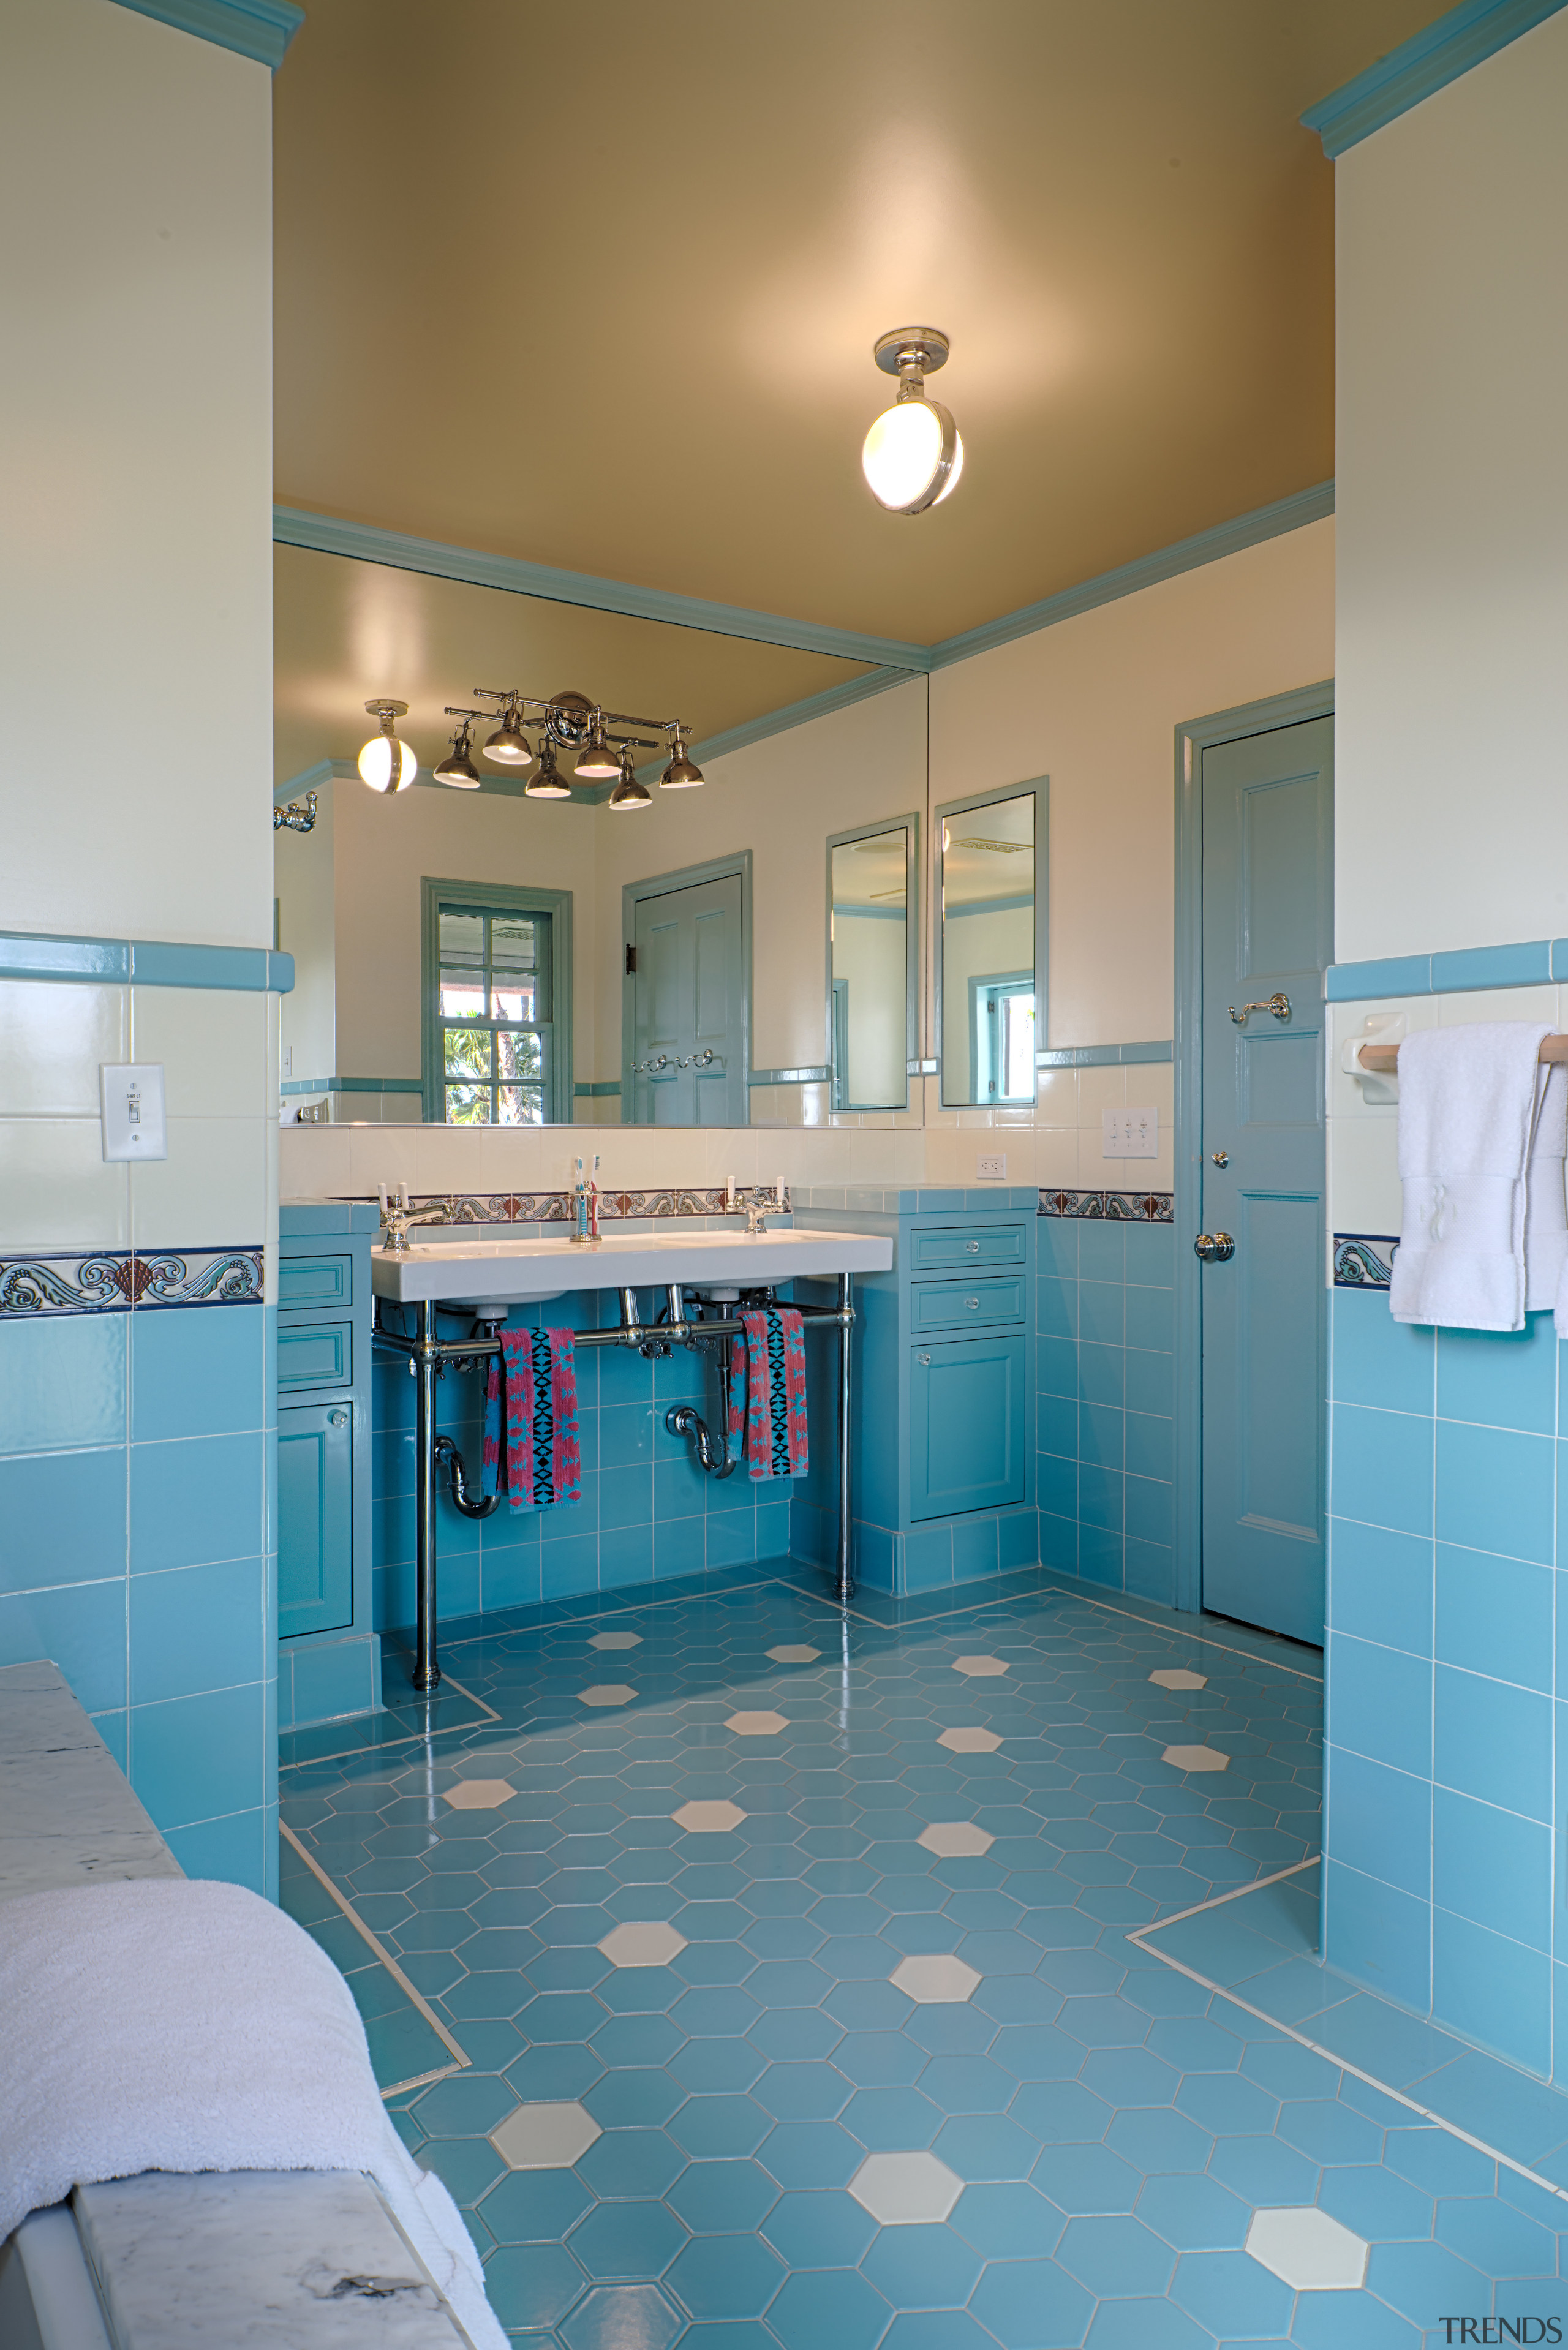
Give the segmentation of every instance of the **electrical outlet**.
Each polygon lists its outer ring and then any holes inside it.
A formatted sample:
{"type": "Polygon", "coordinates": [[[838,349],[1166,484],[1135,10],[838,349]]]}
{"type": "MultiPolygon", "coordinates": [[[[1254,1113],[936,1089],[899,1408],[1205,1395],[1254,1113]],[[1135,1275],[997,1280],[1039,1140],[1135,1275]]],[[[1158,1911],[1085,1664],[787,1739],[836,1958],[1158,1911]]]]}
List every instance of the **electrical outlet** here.
{"type": "Polygon", "coordinates": [[[167,1145],[163,1066],[145,1065],[100,1065],[102,1147],[105,1162],[167,1159],[167,1145]]]}
{"type": "Polygon", "coordinates": [[[1103,1112],[1103,1136],[1102,1155],[1105,1159],[1157,1157],[1158,1150],[1158,1112],[1157,1107],[1106,1109],[1103,1112]]]}
{"type": "Polygon", "coordinates": [[[1005,1180],[1007,1172],[1007,1160],[1005,1153],[978,1154],[976,1164],[977,1180],[1005,1180]]]}

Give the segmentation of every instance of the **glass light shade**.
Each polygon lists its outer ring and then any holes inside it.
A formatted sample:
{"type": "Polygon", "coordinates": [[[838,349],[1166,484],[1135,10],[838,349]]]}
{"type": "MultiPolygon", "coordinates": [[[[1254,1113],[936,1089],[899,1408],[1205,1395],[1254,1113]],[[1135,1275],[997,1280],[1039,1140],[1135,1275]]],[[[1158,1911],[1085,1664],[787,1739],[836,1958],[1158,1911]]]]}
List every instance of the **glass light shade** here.
{"type": "Polygon", "coordinates": [[[373,737],[361,747],[357,763],[360,777],[370,788],[380,793],[399,791],[410,785],[417,773],[417,757],[409,745],[398,738],[381,732],[373,737]]]}
{"type": "Polygon", "coordinates": [[[435,781],[452,787],[468,790],[481,788],[482,779],[462,748],[455,747],[432,771],[435,781]]]}
{"type": "Polygon", "coordinates": [[[635,776],[628,775],[623,777],[610,795],[607,804],[609,808],[618,811],[645,807],[651,805],[651,795],[635,776]]]}
{"type": "Polygon", "coordinates": [[[949,411],[939,403],[921,399],[898,400],[877,418],[867,432],[862,450],[862,471],[874,496],[888,511],[913,515],[942,500],[956,484],[962,464],[961,443],[949,411]]]}
{"type": "Polygon", "coordinates": [[[507,719],[497,731],[487,739],[482,747],[483,755],[499,764],[524,767],[532,764],[534,755],[532,748],[514,720],[507,719]]]}
{"type": "Polygon", "coordinates": [[[670,759],[660,778],[660,787],[679,789],[696,787],[705,783],[705,775],[681,752],[670,759]]]}

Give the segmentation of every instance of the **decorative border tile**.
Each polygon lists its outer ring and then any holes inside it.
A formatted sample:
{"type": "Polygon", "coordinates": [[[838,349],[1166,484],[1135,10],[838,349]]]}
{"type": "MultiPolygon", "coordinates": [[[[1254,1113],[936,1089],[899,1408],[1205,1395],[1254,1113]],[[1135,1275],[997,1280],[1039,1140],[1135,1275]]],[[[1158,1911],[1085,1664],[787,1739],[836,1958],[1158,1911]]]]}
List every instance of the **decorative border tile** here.
{"type": "Polygon", "coordinates": [[[1333,1285],[1352,1288],[1388,1289],[1391,1280],[1392,1262],[1400,1242],[1397,1236],[1334,1234],[1333,1253],[1333,1285]]]}
{"type": "MultiPolygon", "coordinates": [[[[711,1218],[743,1214],[751,1191],[747,1187],[737,1186],[732,1209],[726,1187],[680,1188],[617,1192],[602,1190],[598,1198],[601,1222],[662,1217],[711,1218]]],[[[443,1204],[460,1223],[570,1222],[573,1215],[573,1193],[565,1190],[527,1193],[486,1194],[430,1193],[410,1195],[415,1208],[443,1204]]],[[[791,1193],[785,1186],[782,1213],[788,1213],[791,1193]]]]}
{"type": "Polygon", "coordinates": [[[265,1293],[265,1251],[258,1247],[211,1251],[76,1252],[0,1259],[0,1320],[67,1314],[115,1312],[263,1303],[265,1293]]]}
{"type": "Polygon", "coordinates": [[[1173,1222],[1174,1195],[1170,1193],[1043,1189],[1038,1192],[1038,1215],[1044,1216],[1144,1222],[1173,1222]]]}

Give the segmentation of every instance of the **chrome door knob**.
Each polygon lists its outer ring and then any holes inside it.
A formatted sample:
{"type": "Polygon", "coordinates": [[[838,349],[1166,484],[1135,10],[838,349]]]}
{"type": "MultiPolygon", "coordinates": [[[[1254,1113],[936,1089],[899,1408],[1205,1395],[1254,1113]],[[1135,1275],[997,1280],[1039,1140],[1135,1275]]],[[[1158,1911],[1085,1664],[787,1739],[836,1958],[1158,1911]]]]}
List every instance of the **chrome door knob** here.
{"type": "Polygon", "coordinates": [[[1195,1239],[1194,1249],[1196,1255],[1204,1262],[1225,1262],[1233,1257],[1235,1251],[1234,1238],[1227,1233],[1220,1232],[1214,1234],[1201,1233],[1195,1239]]]}

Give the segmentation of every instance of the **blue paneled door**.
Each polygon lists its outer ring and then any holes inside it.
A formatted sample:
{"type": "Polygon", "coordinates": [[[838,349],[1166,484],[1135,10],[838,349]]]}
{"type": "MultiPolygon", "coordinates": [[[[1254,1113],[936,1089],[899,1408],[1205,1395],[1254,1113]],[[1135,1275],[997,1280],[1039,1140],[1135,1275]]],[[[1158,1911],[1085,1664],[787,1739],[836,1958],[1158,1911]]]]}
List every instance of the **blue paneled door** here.
{"type": "Polygon", "coordinates": [[[1219,1245],[1202,1267],[1202,1601],[1206,1608],[1314,1644],[1324,1639],[1326,1381],[1323,971],[1332,957],[1333,720],[1322,717],[1205,749],[1202,765],[1202,1233],[1219,1245]]]}
{"type": "Polygon", "coordinates": [[[280,1638],[349,1627],[353,1618],[353,1406],[348,1399],[339,1403],[286,1408],[278,1412],[278,1607],[280,1638]]]}
{"type": "Polygon", "coordinates": [[[646,1125],[713,1127],[746,1124],[748,1114],[741,878],[735,873],[639,899],[636,902],[632,1102],[628,1121],[646,1125]]]}

